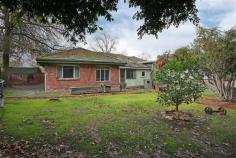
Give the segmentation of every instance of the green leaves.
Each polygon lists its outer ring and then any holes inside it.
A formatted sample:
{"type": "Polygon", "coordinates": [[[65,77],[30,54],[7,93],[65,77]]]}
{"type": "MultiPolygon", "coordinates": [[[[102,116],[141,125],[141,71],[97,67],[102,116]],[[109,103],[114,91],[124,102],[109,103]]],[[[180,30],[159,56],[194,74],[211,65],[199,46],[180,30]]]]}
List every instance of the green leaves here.
{"type": "MultiPolygon", "coordinates": [[[[99,17],[103,17],[107,21],[112,21],[113,19],[111,13],[113,11],[117,11],[118,0],[85,0],[68,0],[70,1],[62,0],[46,0],[42,1],[36,0],[1,0],[1,6],[4,6],[10,9],[11,11],[20,10],[26,14],[28,18],[39,18],[42,23],[46,23],[61,24],[69,31],[64,34],[68,36],[69,32],[83,40],[85,39],[86,33],[92,33],[100,28],[97,24],[99,17]]],[[[133,17],[136,20],[140,20],[144,23],[138,28],[138,34],[140,38],[145,34],[149,34],[157,36],[161,32],[165,29],[173,25],[177,27],[180,23],[188,20],[194,23],[194,24],[198,24],[199,20],[197,16],[198,11],[195,4],[196,0],[145,0],[131,0],[124,2],[129,3],[129,7],[139,8],[133,17]]]]}
{"type": "Polygon", "coordinates": [[[182,22],[184,22],[188,20],[196,24],[199,22],[199,18],[197,16],[197,11],[195,3],[195,0],[180,0],[182,1],[176,0],[131,0],[129,1],[130,7],[139,7],[140,9],[141,10],[137,11],[133,17],[134,19],[143,21],[143,25],[141,25],[138,29],[138,34],[140,38],[145,34],[149,34],[157,36],[158,33],[163,31],[164,29],[168,28],[172,25],[173,25],[177,27],[182,22]]]}
{"type": "Polygon", "coordinates": [[[236,29],[235,27],[225,32],[220,31],[218,28],[211,28],[209,29],[200,27],[197,32],[197,36],[195,40],[194,45],[198,50],[198,55],[200,59],[200,68],[209,79],[207,84],[211,87],[217,90],[221,98],[227,101],[233,101],[233,90],[236,78],[236,29]]]}
{"type": "Polygon", "coordinates": [[[167,63],[164,67],[156,72],[156,81],[159,85],[160,87],[164,86],[164,89],[161,89],[157,99],[158,102],[163,105],[174,105],[176,106],[176,110],[178,110],[178,106],[183,103],[188,103],[186,104],[193,102],[198,98],[200,97],[202,92],[204,91],[204,87],[202,83],[203,76],[199,70],[198,59],[194,55],[187,52],[188,49],[182,49],[186,51],[184,56],[182,56],[182,53],[178,53],[174,54],[172,60],[167,63]]]}

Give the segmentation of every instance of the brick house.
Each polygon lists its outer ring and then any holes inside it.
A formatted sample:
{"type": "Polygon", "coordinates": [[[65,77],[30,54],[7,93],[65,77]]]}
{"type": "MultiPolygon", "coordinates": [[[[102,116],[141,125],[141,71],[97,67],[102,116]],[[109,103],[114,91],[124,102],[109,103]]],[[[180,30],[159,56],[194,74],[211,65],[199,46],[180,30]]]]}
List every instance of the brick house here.
{"type": "Polygon", "coordinates": [[[53,53],[53,54],[41,57],[36,59],[38,64],[44,68],[45,82],[45,91],[64,91],[77,90],[81,91],[98,90],[102,87],[106,86],[111,88],[110,90],[120,89],[120,85],[125,85],[128,87],[144,87],[146,86],[145,82],[150,80],[150,76],[152,68],[149,64],[145,64],[146,61],[135,57],[130,57],[119,54],[103,53],[96,52],[80,48],[68,50],[61,52],[53,53]]]}

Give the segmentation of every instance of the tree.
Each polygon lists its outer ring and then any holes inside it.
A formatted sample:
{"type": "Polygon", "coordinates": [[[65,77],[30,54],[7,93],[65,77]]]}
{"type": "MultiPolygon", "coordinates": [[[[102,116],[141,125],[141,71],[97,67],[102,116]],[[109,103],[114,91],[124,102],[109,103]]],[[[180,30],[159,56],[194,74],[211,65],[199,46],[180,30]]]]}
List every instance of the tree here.
{"type": "Polygon", "coordinates": [[[210,87],[214,88],[220,95],[223,100],[229,101],[233,101],[233,89],[235,84],[236,76],[236,27],[233,28],[225,32],[221,32],[218,28],[211,28],[209,29],[200,27],[197,31],[197,36],[194,43],[194,46],[201,60],[201,68],[208,80],[206,83],[210,87]]]}
{"type": "Polygon", "coordinates": [[[139,53],[138,57],[145,60],[150,60],[151,59],[151,55],[147,53],[144,53],[144,52],[140,54],[139,53]]]}
{"type": "MultiPolygon", "coordinates": [[[[65,37],[69,37],[71,41],[76,42],[79,40],[85,40],[85,35],[88,33],[92,33],[99,29],[103,29],[96,23],[99,17],[104,17],[105,20],[110,21],[114,20],[113,19],[110,11],[117,11],[118,0],[113,1],[101,0],[97,1],[73,0],[68,1],[62,0],[44,0],[40,1],[36,0],[0,0],[0,5],[1,9],[4,9],[4,15],[16,14],[17,19],[21,19],[21,17],[25,17],[25,19],[32,21],[36,21],[41,24],[52,25],[62,25],[64,29],[63,34],[65,37]]],[[[139,9],[132,18],[143,21],[143,23],[138,30],[138,34],[140,38],[145,34],[151,34],[155,36],[164,29],[173,25],[177,27],[180,23],[188,20],[194,22],[192,23],[197,24],[199,20],[197,16],[197,11],[195,3],[196,0],[182,0],[177,2],[172,0],[153,0],[149,1],[131,0],[129,1],[124,1],[128,3],[130,7],[137,7],[139,9]]],[[[4,16],[0,15],[0,19],[6,20],[5,26],[7,26],[4,32],[3,52],[9,52],[11,48],[11,42],[9,42],[12,35],[11,32],[11,25],[9,22],[9,16],[4,16]]],[[[7,62],[10,55],[6,53],[3,55],[4,59],[4,67],[8,67],[7,62]]]]}
{"type": "Polygon", "coordinates": [[[202,77],[201,73],[199,73],[196,71],[198,64],[198,60],[189,53],[187,48],[182,48],[177,50],[170,61],[169,61],[162,67],[157,71],[156,72],[156,80],[159,84],[164,85],[167,87],[165,89],[160,91],[158,95],[157,100],[160,104],[165,105],[172,105],[176,107],[176,111],[180,110],[179,109],[179,105],[183,103],[188,103],[186,104],[193,102],[198,98],[202,95],[201,94],[204,90],[204,86],[201,81],[202,77]]]}
{"type": "Polygon", "coordinates": [[[101,33],[100,35],[96,36],[93,42],[92,44],[91,42],[91,47],[94,51],[98,52],[107,53],[112,53],[115,49],[117,42],[115,39],[116,38],[111,37],[109,34],[105,33],[101,33]]]}
{"type": "Polygon", "coordinates": [[[11,57],[15,61],[20,61],[26,56],[24,55],[30,54],[35,56],[44,53],[50,52],[53,50],[60,49],[58,42],[59,35],[63,33],[63,29],[57,26],[53,25],[39,23],[35,18],[35,20],[31,19],[27,19],[27,17],[18,10],[11,12],[6,8],[0,8],[0,16],[1,14],[0,23],[1,24],[0,31],[0,48],[3,53],[3,70],[6,71],[9,66],[9,61],[11,57]]]}
{"type": "MultiPolygon", "coordinates": [[[[17,10],[21,10],[21,12],[26,13],[28,18],[33,18],[38,17],[42,23],[46,23],[61,24],[65,27],[67,31],[64,35],[66,36],[72,31],[74,35],[78,35],[83,40],[86,33],[92,33],[101,28],[96,23],[99,17],[104,17],[108,21],[112,21],[113,19],[110,11],[117,11],[118,0],[99,0],[94,1],[82,0],[69,0],[71,1],[60,0],[0,0],[0,5],[8,8],[12,11],[17,10]]],[[[141,38],[145,34],[156,35],[164,29],[168,28],[172,25],[177,27],[180,23],[188,20],[197,25],[199,18],[197,17],[196,0],[150,0],[146,1],[136,0],[130,0],[124,2],[129,3],[129,7],[135,7],[140,9],[133,16],[134,19],[142,21],[143,23],[138,29],[138,34],[141,38]]]]}

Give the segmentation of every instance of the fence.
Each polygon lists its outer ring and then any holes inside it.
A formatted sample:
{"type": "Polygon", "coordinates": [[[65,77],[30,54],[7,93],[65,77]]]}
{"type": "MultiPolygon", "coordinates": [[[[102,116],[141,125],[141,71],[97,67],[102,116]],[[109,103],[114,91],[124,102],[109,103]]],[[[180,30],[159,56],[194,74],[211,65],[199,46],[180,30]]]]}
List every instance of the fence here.
{"type": "Polygon", "coordinates": [[[39,68],[35,67],[9,67],[7,71],[8,82],[12,85],[32,85],[44,83],[44,75],[39,68]]]}

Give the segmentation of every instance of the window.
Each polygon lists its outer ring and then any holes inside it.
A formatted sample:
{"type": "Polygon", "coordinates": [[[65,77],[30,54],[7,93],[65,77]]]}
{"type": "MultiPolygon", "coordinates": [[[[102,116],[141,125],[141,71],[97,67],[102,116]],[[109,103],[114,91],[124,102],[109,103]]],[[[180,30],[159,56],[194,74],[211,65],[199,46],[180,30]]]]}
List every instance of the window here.
{"type": "Polygon", "coordinates": [[[57,78],[60,79],[78,79],[80,76],[80,71],[78,66],[62,66],[58,65],[57,68],[57,78]]]}
{"type": "Polygon", "coordinates": [[[136,79],[136,71],[132,69],[127,69],[126,72],[126,78],[129,79],[136,79]]]}
{"type": "Polygon", "coordinates": [[[63,66],[63,78],[73,78],[74,76],[74,67],[72,66],[63,66]]]}
{"type": "Polygon", "coordinates": [[[96,72],[96,81],[109,81],[110,79],[110,68],[108,67],[97,67],[96,72]]]}
{"type": "Polygon", "coordinates": [[[145,71],[142,72],[142,77],[145,77],[145,71]]]}

